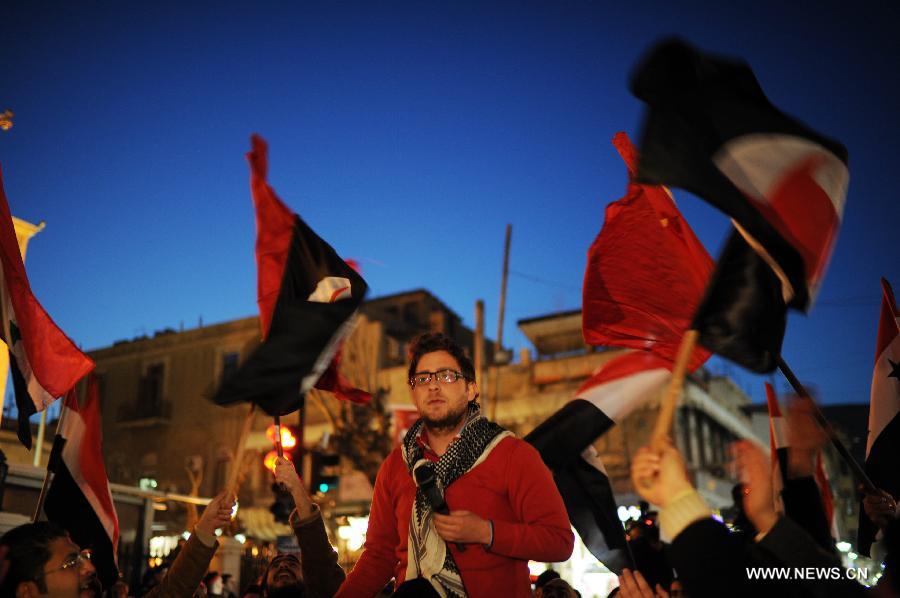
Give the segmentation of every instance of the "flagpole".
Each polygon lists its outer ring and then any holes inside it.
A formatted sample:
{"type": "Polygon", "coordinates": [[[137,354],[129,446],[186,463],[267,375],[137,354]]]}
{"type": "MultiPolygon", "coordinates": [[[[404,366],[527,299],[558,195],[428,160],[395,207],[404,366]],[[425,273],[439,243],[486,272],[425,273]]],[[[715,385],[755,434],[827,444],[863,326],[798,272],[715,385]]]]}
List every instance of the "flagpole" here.
{"type": "Polygon", "coordinates": [[[48,407],[42,410],[39,424],[38,433],[33,459],[33,466],[38,467],[39,468],[43,450],[43,444],[46,433],[47,413],[48,407]]]}
{"type": "Polygon", "coordinates": [[[651,446],[660,450],[664,441],[670,434],[677,403],[681,395],[691,355],[698,339],[699,332],[693,328],[685,332],[681,341],[669,384],[661,401],[660,408],[651,437],[651,446]]]}
{"type": "Polygon", "coordinates": [[[863,484],[868,494],[880,494],[878,489],[846,447],[841,441],[834,430],[825,417],[816,403],[811,397],[803,385],[788,366],[783,357],[779,357],[778,364],[779,369],[797,394],[808,399],[813,406],[812,414],[839,454],[848,465],[859,482],[863,484]]]}
{"type": "Polygon", "coordinates": [[[229,497],[233,496],[236,500],[242,467],[246,441],[249,435],[255,413],[255,404],[251,403],[250,407],[244,422],[236,451],[234,465],[230,474],[227,488],[229,497]]]}
{"type": "Polygon", "coordinates": [[[69,410],[63,402],[58,420],[53,444],[48,462],[47,470],[45,476],[38,499],[33,518],[33,522],[37,522],[43,509],[47,493],[55,475],[51,468],[54,462],[54,457],[60,456],[66,440],[60,434],[64,420],[67,415],[69,410]]]}
{"type": "Polygon", "coordinates": [[[283,448],[281,438],[281,427],[280,416],[276,415],[274,418],[275,431],[276,439],[275,441],[277,457],[283,458],[283,448]]]}

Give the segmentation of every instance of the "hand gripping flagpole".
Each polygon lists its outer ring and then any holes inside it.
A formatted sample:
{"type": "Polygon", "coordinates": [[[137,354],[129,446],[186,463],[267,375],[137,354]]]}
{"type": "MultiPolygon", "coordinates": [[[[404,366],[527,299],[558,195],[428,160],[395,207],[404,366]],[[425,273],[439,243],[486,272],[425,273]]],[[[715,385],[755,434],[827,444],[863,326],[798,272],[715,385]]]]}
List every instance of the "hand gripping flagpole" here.
{"type": "Polygon", "coordinates": [[[281,427],[280,416],[276,415],[274,418],[275,432],[276,438],[275,442],[277,455],[278,458],[283,458],[283,451],[281,431],[281,427]]]}
{"type": "Polygon", "coordinates": [[[837,435],[814,400],[810,396],[805,388],[789,367],[783,358],[779,356],[778,365],[779,369],[797,394],[808,399],[813,406],[812,413],[816,421],[828,437],[834,447],[842,458],[848,465],[857,479],[865,488],[866,494],[879,494],[879,490],[868,476],[837,435]]]}

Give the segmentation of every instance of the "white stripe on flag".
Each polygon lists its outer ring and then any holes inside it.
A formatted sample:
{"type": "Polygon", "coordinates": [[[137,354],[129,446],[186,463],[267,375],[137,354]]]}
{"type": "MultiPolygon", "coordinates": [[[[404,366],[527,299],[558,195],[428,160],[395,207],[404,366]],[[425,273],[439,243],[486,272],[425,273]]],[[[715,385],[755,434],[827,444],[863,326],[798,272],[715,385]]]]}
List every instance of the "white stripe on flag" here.
{"type": "MultiPolygon", "coordinates": [[[[869,434],[867,439],[866,454],[867,459],[873,444],[883,430],[900,412],[900,379],[888,375],[894,370],[890,362],[900,363],[900,333],[897,333],[891,341],[878,357],[874,368],[871,389],[869,423],[869,434]]],[[[898,330],[900,330],[900,318],[896,318],[894,322],[898,330]]]]}
{"type": "Polygon", "coordinates": [[[592,403],[614,422],[618,423],[636,408],[655,397],[660,389],[671,379],[671,372],[664,368],[653,368],[604,382],[581,390],[575,398],[587,400],[592,403]]]}
{"type": "MultiPolygon", "coordinates": [[[[68,412],[66,416],[61,434],[66,440],[62,453],[63,460],[73,479],[80,489],[96,514],[101,524],[109,537],[114,549],[114,558],[118,538],[117,536],[116,523],[112,516],[106,511],[98,497],[95,489],[88,483],[81,466],[81,449],[85,442],[86,430],[86,425],[81,415],[78,411],[64,407],[68,412]]],[[[109,505],[113,502],[108,483],[103,491],[109,495],[109,505]]]]}

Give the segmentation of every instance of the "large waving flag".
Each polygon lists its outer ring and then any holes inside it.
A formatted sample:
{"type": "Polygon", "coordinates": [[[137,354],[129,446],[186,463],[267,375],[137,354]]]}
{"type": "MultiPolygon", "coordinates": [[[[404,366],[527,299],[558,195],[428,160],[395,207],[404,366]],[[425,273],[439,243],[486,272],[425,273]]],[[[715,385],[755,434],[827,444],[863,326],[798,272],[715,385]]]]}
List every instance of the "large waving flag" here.
{"type": "MultiPolygon", "coordinates": [[[[587,344],[620,346],[639,349],[608,361],[579,389],[576,398],[546,420],[526,437],[539,451],[553,474],[575,529],[592,554],[616,572],[627,564],[624,534],[610,483],[592,443],[612,426],[652,398],[669,381],[678,346],[702,294],[713,263],[664,188],[636,184],[632,178],[637,165],[637,154],[624,133],[618,133],[612,141],[628,167],[629,181],[626,196],[607,206],[604,225],[589,251],[583,291],[583,334],[587,344]]],[[[693,354],[689,366],[692,371],[701,365],[710,355],[700,347],[693,354]]]]}
{"type": "Polygon", "coordinates": [[[67,394],[79,380],[93,369],[94,363],[59,329],[34,296],[31,290],[17,242],[11,214],[3,187],[2,172],[0,172],[0,268],[0,308],[2,312],[2,333],[10,354],[10,366],[18,411],[18,438],[30,450],[32,443],[29,417],[45,408],[58,398],[67,394]]]}
{"type": "MultiPolygon", "coordinates": [[[[712,271],[712,260],[678,210],[671,196],[664,187],[637,184],[633,179],[638,163],[638,156],[625,133],[619,132],[612,141],[627,165],[629,179],[626,196],[606,206],[604,225],[589,250],[583,289],[583,336],[587,344],[597,346],[609,345],[650,350],[674,363],[682,336],[689,326],[712,271]]],[[[709,353],[700,348],[694,351],[690,366],[692,371],[708,358],[709,353]]]]}
{"type": "MultiPolygon", "coordinates": [[[[891,286],[888,281],[881,278],[883,295],[877,339],[871,391],[865,470],[875,485],[895,497],[900,497],[900,469],[897,462],[900,451],[900,316],[891,286]]],[[[877,530],[860,506],[859,534],[858,549],[864,554],[868,554],[877,530]]]]}
{"type": "Polygon", "coordinates": [[[47,518],[67,530],[73,541],[81,547],[92,551],[92,562],[104,587],[111,587],[118,575],[117,554],[119,535],[118,519],[110,491],[103,459],[101,421],[97,378],[92,374],[87,381],[86,397],[83,406],[79,407],[75,389],[69,392],[63,405],[62,426],[57,435],[49,466],[54,473],[53,480],[46,497],[44,508],[47,518]]]}
{"type": "MultiPolygon", "coordinates": [[[[256,256],[258,265],[258,299],[263,342],[240,368],[222,384],[213,398],[214,402],[223,405],[244,401],[255,403],[271,415],[280,415],[298,410],[303,395],[316,385],[329,368],[341,341],[351,329],[352,321],[368,288],[363,278],[302,220],[281,201],[267,181],[267,145],[261,137],[253,135],[252,149],[247,155],[251,170],[251,189],[256,212],[257,230],[256,256]]],[[[339,375],[335,364],[326,379],[328,390],[349,390],[349,384],[339,375]]],[[[365,401],[365,396],[345,391],[344,396],[365,401]]]]}
{"type": "Polygon", "coordinates": [[[611,570],[618,573],[628,562],[623,526],[617,516],[616,504],[608,477],[592,445],[595,440],[634,410],[656,397],[670,378],[672,363],[647,351],[633,351],[617,357],[603,365],[580,388],[574,399],[548,418],[524,438],[540,452],[545,463],[552,472],[568,512],[570,521],[591,553],[611,570]]]}
{"type": "MultiPolygon", "coordinates": [[[[630,83],[633,93],[647,104],[637,179],[642,182],[677,186],[689,190],[722,210],[758,244],[765,260],[776,272],[785,305],[807,311],[822,282],[842,218],[849,178],[846,149],[841,144],[818,133],[772,105],[760,87],[751,69],[745,63],[704,54],[680,40],[668,40],[655,47],[638,67],[630,83]]],[[[712,317],[712,312],[731,309],[733,303],[705,301],[700,320],[701,344],[756,371],[771,371],[776,365],[784,327],[777,338],[754,344],[743,338],[760,323],[735,316],[712,317]],[[777,351],[771,355],[752,354],[753,347],[777,351]]],[[[733,285],[734,275],[713,283],[733,285]]],[[[777,335],[779,327],[775,321],[765,327],[777,335]]],[[[759,274],[744,277],[750,285],[759,274]]],[[[720,261],[718,269],[735,265],[720,261]]],[[[738,262],[753,262],[748,256],[738,262]]]]}

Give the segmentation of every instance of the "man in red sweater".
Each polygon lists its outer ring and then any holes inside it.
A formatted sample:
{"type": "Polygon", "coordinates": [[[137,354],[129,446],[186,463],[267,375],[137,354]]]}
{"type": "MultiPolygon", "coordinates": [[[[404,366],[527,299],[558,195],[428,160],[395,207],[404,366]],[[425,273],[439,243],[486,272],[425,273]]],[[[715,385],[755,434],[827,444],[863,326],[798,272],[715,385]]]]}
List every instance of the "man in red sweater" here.
{"type": "Polygon", "coordinates": [[[454,341],[440,334],[423,334],[410,347],[409,381],[412,399],[420,416],[399,447],[395,448],[383,463],[376,480],[364,552],[338,592],[337,597],[373,597],[394,577],[398,595],[466,597],[532,596],[527,561],[558,562],[568,559],[575,543],[565,508],[551,474],[534,448],[481,415],[473,365],[454,341]]]}

